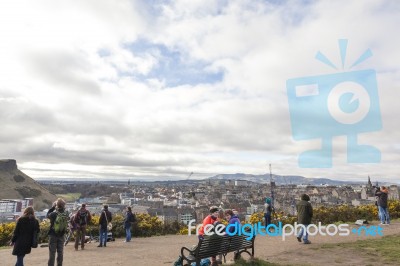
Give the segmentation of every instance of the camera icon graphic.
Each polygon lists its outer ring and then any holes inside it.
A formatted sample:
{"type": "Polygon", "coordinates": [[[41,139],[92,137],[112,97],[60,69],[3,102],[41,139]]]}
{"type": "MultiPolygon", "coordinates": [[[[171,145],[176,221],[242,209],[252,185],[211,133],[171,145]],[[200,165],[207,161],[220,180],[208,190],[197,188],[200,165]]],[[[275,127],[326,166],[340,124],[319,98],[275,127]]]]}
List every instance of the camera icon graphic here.
{"type": "MultiPolygon", "coordinates": [[[[381,161],[381,152],[376,148],[369,145],[360,145],[357,140],[358,134],[382,130],[382,125],[379,102],[379,98],[375,70],[369,68],[368,70],[352,71],[316,76],[296,78],[287,80],[287,91],[293,139],[299,140],[321,139],[321,148],[317,150],[309,150],[300,154],[298,163],[301,168],[332,168],[332,139],[336,136],[347,136],[347,163],[377,163],[381,161]]],[[[343,65],[344,67],[345,52],[348,40],[339,40],[343,65]]],[[[319,52],[316,59],[336,68],[326,57],[319,52]]],[[[371,55],[368,49],[353,66],[363,61],[371,55]]]]}

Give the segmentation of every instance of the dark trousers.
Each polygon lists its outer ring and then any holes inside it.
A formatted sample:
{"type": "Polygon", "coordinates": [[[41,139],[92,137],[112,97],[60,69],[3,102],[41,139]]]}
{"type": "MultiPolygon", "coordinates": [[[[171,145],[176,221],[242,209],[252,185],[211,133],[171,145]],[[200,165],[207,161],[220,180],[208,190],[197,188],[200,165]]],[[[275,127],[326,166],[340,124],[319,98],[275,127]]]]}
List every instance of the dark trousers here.
{"type": "Polygon", "coordinates": [[[25,255],[17,255],[17,260],[15,266],[24,266],[23,261],[25,255]]]}
{"type": "Polygon", "coordinates": [[[81,225],[83,226],[78,227],[76,231],[75,238],[75,249],[79,249],[78,248],[80,242],[81,248],[82,249],[84,249],[85,240],[86,232],[86,225],[81,225]]]}
{"type": "Polygon", "coordinates": [[[267,225],[271,224],[271,214],[270,213],[266,213],[264,214],[265,222],[265,226],[269,226],[267,225]]]}
{"type": "Polygon", "coordinates": [[[55,255],[57,251],[57,266],[62,266],[63,260],[63,253],[65,237],[64,236],[59,236],[49,235],[49,255],[48,266],[54,266],[55,264],[55,255]]]}

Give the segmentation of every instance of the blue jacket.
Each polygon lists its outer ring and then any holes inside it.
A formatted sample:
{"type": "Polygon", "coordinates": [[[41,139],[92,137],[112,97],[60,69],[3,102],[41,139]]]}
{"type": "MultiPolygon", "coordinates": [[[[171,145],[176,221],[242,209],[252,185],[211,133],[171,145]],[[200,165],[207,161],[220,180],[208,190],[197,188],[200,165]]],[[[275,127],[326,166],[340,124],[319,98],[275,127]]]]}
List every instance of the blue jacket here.
{"type": "MultiPolygon", "coordinates": [[[[239,226],[240,222],[239,218],[235,215],[231,216],[231,217],[229,221],[229,224],[238,224],[239,226]]],[[[235,228],[234,227],[230,227],[226,229],[230,230],[228,231],[231,233],[235,231],[235,228]]]]}
{"type": "Polygon", "coordinates": [[[132,223],[136,222],[136,218],[134,214],[131,212],[126,212],[125,218],[124,221],[124,229],[127,229],[131,227],[132,223]]]}

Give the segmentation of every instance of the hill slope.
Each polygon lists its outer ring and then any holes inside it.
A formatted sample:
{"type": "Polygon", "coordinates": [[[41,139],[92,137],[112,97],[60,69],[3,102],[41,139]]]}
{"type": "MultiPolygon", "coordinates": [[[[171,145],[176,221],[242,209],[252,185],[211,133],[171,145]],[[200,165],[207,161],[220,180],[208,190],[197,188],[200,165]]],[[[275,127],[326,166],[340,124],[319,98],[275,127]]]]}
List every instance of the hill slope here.
{"type": "Polygon", "coordinates": [[[20,171],[17,167],[16,161],[12,159],[8,159],[4,160],[0,160],[0,199],[15,199],[30,198],[34,198],[34,207],[37,211],[48,207],[56,198],[56,196],[43,187],[37,182],[27,175],[20,171]]]}

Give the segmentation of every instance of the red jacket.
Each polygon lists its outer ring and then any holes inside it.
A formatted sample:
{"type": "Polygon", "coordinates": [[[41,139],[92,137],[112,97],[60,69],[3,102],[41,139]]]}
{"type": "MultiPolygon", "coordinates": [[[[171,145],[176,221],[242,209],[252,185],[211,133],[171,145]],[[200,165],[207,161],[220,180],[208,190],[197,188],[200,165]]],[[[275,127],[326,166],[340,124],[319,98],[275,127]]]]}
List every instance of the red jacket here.
{"type": "Polygon", "coordinates": [[[217,221],[217,219],[213,219],[211,214],[207,216],[203,221],[201,228],[199,230],[199,235],[203,236],[204,234],[204,229],[206,225],[210,224],[214,224],[215,221],[217,221]]]}

